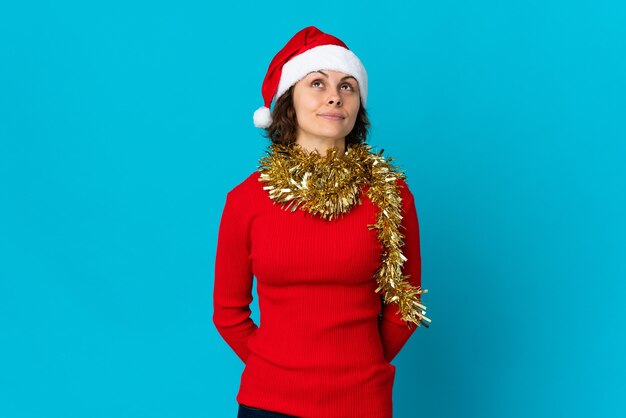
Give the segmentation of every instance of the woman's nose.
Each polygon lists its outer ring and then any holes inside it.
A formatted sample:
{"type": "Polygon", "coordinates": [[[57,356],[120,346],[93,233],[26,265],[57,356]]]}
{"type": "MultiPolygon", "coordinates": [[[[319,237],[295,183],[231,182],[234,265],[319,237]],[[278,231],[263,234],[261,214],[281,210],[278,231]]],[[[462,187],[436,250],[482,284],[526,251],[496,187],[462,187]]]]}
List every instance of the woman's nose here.
{"type": "Polygon", "coordinates": [[[334,95],[328,98],[328,104],[332,105],[341,106],[342,104],[340,97],[338,95],[334,95]]]}

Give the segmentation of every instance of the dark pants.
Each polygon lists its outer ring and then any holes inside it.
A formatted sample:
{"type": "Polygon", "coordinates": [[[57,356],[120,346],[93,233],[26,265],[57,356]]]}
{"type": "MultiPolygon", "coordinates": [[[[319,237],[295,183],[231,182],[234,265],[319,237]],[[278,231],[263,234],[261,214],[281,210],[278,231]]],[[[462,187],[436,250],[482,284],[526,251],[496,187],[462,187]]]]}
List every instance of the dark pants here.
{"type": "Polygon", "coordinates": [[[253,407],[250,407],[243,404],[239,404],[239,408],[237,418],[296,418],[296,417],[289,415],[279,413],[265,410],[253,407]]]}

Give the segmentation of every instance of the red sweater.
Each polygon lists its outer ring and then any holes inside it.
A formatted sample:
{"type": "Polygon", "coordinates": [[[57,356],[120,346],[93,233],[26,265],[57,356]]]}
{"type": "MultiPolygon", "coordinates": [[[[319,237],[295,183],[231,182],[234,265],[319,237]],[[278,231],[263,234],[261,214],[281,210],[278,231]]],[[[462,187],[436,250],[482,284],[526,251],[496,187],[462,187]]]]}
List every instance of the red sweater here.
{"type": "MultiPolygon", "coordinates": [[[[366,195],[367,185],[361,191],[362,203],[343,216],[329,222],[299,209],[293,213],[272,202],[259,179],[259,173],[255,172],[228,193],[219,228],[215,268],[213,321],[221,336],[245,364],[237,397],[238,403],[304,418],[392,418],[392,392],[396,367],[390,363],[416,329],[414,324],[410,330],[400,317],[396,303],[384,305],[380,323],[377,318],[382,305],[374,274],[380,263],[382,249],[374,231],[366,227],[376,221],[377,208],[366,195]],[[253,275],[256,279],[261,325],[256,325],[250,317],[253,275]]],[[[397,180],[402,198],[405,245],[402,250],[408,260],[404,265],[404,274],[410,274],[410,283],[421,286],[421,265],[418,222],[413,196],[404,180],[397,180]]]]}

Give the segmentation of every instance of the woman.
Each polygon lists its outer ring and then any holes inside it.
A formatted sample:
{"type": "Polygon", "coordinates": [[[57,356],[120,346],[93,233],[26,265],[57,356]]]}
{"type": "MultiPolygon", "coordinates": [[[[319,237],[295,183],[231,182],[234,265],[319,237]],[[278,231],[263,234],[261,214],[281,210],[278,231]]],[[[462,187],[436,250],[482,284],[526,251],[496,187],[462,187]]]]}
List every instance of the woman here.
{"type": "Polygon", "coordinates": [[[421,299],[421,266],[418,222],[413,197],[401,173],[365,144],[369,123],[365,109],[368,77],[360,60],[341,40],[310,26],[297,33],[271,61],[262,88],[265,106],[255,112],[254,125],[264,129],[272,142],[258,169],[228,193],[219,228],[215,272],[213,320],[220,334],[245,364],[238,395],[239,417],[392,417],[392,390],[396,368],[390,363],[419,325],[429,326],[421,299]],[[249,318],[253,275],[257,280],[261,325],[256,324],[249,318]]]}

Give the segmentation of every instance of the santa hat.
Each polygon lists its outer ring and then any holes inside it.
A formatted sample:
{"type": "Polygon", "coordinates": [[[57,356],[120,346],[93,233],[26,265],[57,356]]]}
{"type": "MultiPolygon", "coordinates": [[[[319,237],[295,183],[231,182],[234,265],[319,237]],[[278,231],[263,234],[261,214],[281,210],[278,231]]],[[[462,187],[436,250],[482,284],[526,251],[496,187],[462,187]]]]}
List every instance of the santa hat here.
{"type": "Polygon", "coordinates": [[[365,106],[367,95],[367,74],[364,67],[358,57],[339,39],[323,32],[311,25],[297,32],[276,55],[271,62],[262,85],[262,94],[264,101],[264,106],[256,110],[253,118],[255,126],[259,128],[267,128],[271,125],[272,119],[270,108],[272,101],[276,100],[292,86],[311,72],[321,70],[339,71],[351,75],[357,80],[360,93],[361,103],[365,106]]]}

